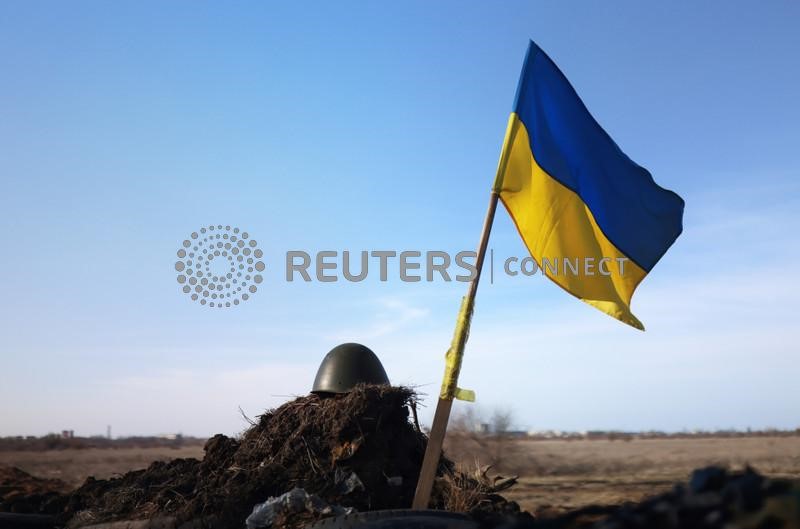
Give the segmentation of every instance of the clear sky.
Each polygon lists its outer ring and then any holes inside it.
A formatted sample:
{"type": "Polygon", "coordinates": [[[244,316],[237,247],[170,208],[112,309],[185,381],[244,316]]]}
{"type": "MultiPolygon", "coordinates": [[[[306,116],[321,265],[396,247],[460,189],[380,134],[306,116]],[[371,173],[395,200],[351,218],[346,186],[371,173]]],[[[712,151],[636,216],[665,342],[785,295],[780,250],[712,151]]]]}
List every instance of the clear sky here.
{"type": "MultiPolygon", "coordinates": [[[[509,406],[520,429],[659,429],[799,427],[800,402],[797,311],[800,216],[800,3],[789,1],[630,2],[238,2],[6,2],[0,10],[0,278],[0,435],[39,434],[69,428],[82,435],[103,433],[109,423],[119,435],[182,431],[189,434],[235,433],[245,427],[238,406],[251,416],[309,390],[320,359],[340,341],[361,341],[379,354],[393,382],[417,385],[427,396],[423,417],[430,418],[464,283],[380,281],[374,273],[364,283],[286,283],[282,276],[286,250],[472,250],[477,241],[527,41],[533,38],[563,70],[594,115],[625,152],[686,201],[684,233],[638,289],[632,308],[649,330],[640,333],[579,302],[543,278],[498,277],[481,285],[460,385],[476,390],[481,411],[509,406]],[[264,250],[267,267],[259,293],[234,310],[214,310],[191,302],[175,280],[175,253],[188,234],[212,223],[245,228],[264,250]]],[[[497,257],[526,254],[507,213],[500,208],[490,244],[497,257]]]]}

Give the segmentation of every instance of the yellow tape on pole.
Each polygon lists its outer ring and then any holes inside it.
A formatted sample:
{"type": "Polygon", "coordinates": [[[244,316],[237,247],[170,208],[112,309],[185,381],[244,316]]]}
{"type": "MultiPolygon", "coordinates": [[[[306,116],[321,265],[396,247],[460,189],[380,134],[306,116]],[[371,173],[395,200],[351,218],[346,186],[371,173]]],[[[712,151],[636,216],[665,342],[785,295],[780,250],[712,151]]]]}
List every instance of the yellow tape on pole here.
{"type": "MultiPolygon", "coordinates": [[[[438,467],[453,401],[455,399],[475,401],[475,393],[458,387],[457,383],[465,345],[467,340],[477,288],[499,197],[498,193],[494,191],[490,195],[489,203],[481,234],[476,260],[477,272],[471,283],[467,294],[462,301],[451,346],[446,355],[446,369],[438,402],[412,506],[415,509],[423,509],[429,506],[431,494],[438,467]]],[[[496,186],[501,186],[497,181],[496,186]]]]}
{"type": "Polygon", "coordinates": [[[457,385],[463,357],[464,348],[468,338],[474,305],[474,301],[465,295],[462,299],[461,306],[457,318],[453,339],[445,357],[445,372],[440,393],[440,398],[450,400],[457,399],[471,402],[475,402],[475,395],[473,391],[460,388],[457,385]]]}

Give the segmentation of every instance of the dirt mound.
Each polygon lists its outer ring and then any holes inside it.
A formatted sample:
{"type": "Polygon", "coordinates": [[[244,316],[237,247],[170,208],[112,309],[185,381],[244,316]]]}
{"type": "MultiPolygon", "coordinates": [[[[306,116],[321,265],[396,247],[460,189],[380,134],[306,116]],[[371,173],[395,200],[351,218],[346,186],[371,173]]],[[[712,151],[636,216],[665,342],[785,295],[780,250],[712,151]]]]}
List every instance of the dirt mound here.
{"type": "MultiPolygon", "coordinates": [[[[410,407],[415,405],[415,394],[408,388],[383,386],[360,386],[348,394],[323,397],[312,395],[298,398],[260,416],[258,421],[238,439],[217,435],[206,443],[204,460],[184,459],[155,463],[145,470],[131,472],[112,480],[88,480],[71,495],[61,520],[91,522],[173,515],[182,520],[203,518],[210,524],[222,527],[242,527],[255,504],[298,487],[318,496],[326,502],[361,511],[410,507],[428,439],[409,421],[410,407]]],[[[441,475],[453,474],[453,464],[443,457],[439,469],[441,475]]],[[[441,492],[435,500],[442,507],[447,501],[441,492]]],[[[490,496],[479,492],[474,500],[479,503],[490,496]]],[[[498,497],[491,497],[489,503],[502,503],[498,497]]],[[[477,482],[466,480],[472,487],[477,482]]]]}
{"type": "Polygon", "coordinates": [[[70,521],[82,524],[129,518],[133,519],[148,518],[163,514],[177,513],[186,503],[186,498],[191,496],[198,484],[197,472],[200,462],[195,459],[176,459],[169,462],[154,461],[147,469],[128,472],[121,477],[108,480],[98,480],[91,477],[86,480],[83,485],[68,496],[65,508],[59,515],[60,522],[70,521]]]}
{"type": "Polygon", "coordinates": [[[0,512],[5,512],[25,514],[47,512],[51,513],[56,512],[63,507],[63,493],[69,489],[68,485],[63,481],[56,479],[37,478],[15,467],[0,467],[0,512]]]}

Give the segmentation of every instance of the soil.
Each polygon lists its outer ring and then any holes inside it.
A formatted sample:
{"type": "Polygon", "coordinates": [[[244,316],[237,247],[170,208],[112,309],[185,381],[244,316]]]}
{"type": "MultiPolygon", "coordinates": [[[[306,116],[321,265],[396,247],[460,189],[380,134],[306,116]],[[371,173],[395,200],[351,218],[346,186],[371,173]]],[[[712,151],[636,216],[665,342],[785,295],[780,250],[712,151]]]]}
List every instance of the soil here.
{"type": "MultiPolygon", "coordinates": [[[[409,418],[416,401],[412,389],[384,386],[360,386],[346,395],[300,397],[260,416],[253,426],[236,439],[219,434],[206,441],[204,459],[184,458],[161,462],[107,481],[89,478],[76,490],[65,494],[66,484],[58,480],[35,478],[18,469],[0,469],[0,512],[55,514],[60,525],[78,526],[109,521],[172,517],[213,527],[242,527],[255,505],[298,487],[329,504],[361,511],[409,508],[428,439],[409,418]]],[[[460,473],[448,459],[441,459],[431,507],[470,513],[482,528],[581,529],[773,528],[800,529],[800,483],[764,477],[749,469],[733,473],[718,466],[694,471],[688,484],[678,484],[670,491],[633,504],[588,506],[562,515],[542,512],[538,520],[498,494],[515,480],[460,473]]],[[[288,529],[298,529],[322,515],[317,512],[303,511],[279,515],[275,524],[288,529]]]]}
{"type": "Polygon", "coordinates": [[[49,511],[54,512],[63,506],[63,495],[69,488],[67,484],[60,480],[54,479],[37,478],[15,467],[0,467],[0,512],[4,512],[24,514],[31,514],[49,511]]]}
{"type": "Polygon", "coordinates": [[[553,519],[543,520],[530,527],[542,529],[794,529],[800,528],[800,482],[782,479],[769,479],[748,468],[743,471],[731,472],[721,467],[713,466],[695,470],[686,484],[676,484],[671,491],[651,497],[639,503],[629,503],[618,506],[594,506],[576,510],[553,519]]]}
{"type": "MultiPolygon", "coordinates": [[[[130,472],[117,479],[97,480],[90,478],[69,496],[59,518],[62,522],[83,523],[146,518],[171,514],[181,520],[203,519],[210,525],[222,527],[242,527],[254,505],[298,487],[330,503],[362,511],[410,507],[428,438],[409,420],[411,406],[415,406],[415,395],[409,388],[384,386],[359,386],[348,394],[325,396],[310,395],[298,398],[260,416],[257,422],[238,439],[217,434],[206,442],[204,460],[186,459],[152,463],[147,469],[130,472]]],[[[463,479],[458,482],[469,488],[475,503],[483,503],[483,510],[496,503],[505,510],[518,511],[515,503],[507,502],[473,479],[463,479]]],[[[439,487],[433,506],[445,506],[445,494],[457,493],[450,487],[439,487]]],[[[443,457],[438,470],[441,476],[454,475],[453,463],[443,457]]],[[[298,517],[297,526],[307,522],[309,517],[298,517]]],[[[293,527],[289,519],[284,526],[293,527]]]]}

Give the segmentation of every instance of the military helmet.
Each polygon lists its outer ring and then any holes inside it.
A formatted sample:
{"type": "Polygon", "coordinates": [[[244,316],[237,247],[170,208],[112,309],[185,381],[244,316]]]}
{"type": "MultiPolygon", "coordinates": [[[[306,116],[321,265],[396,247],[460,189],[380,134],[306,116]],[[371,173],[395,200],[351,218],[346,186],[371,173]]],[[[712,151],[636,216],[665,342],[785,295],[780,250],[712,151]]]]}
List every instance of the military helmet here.
{"type": "Polygon", "coordinates": [[[380,361],[373,351],[363,345],[355,343],[344,343],[333,348],[324,358],[318,370],[311,393],[346,393],[359,383],[374,384],[389,384],[389,380],[380,361]]]}

